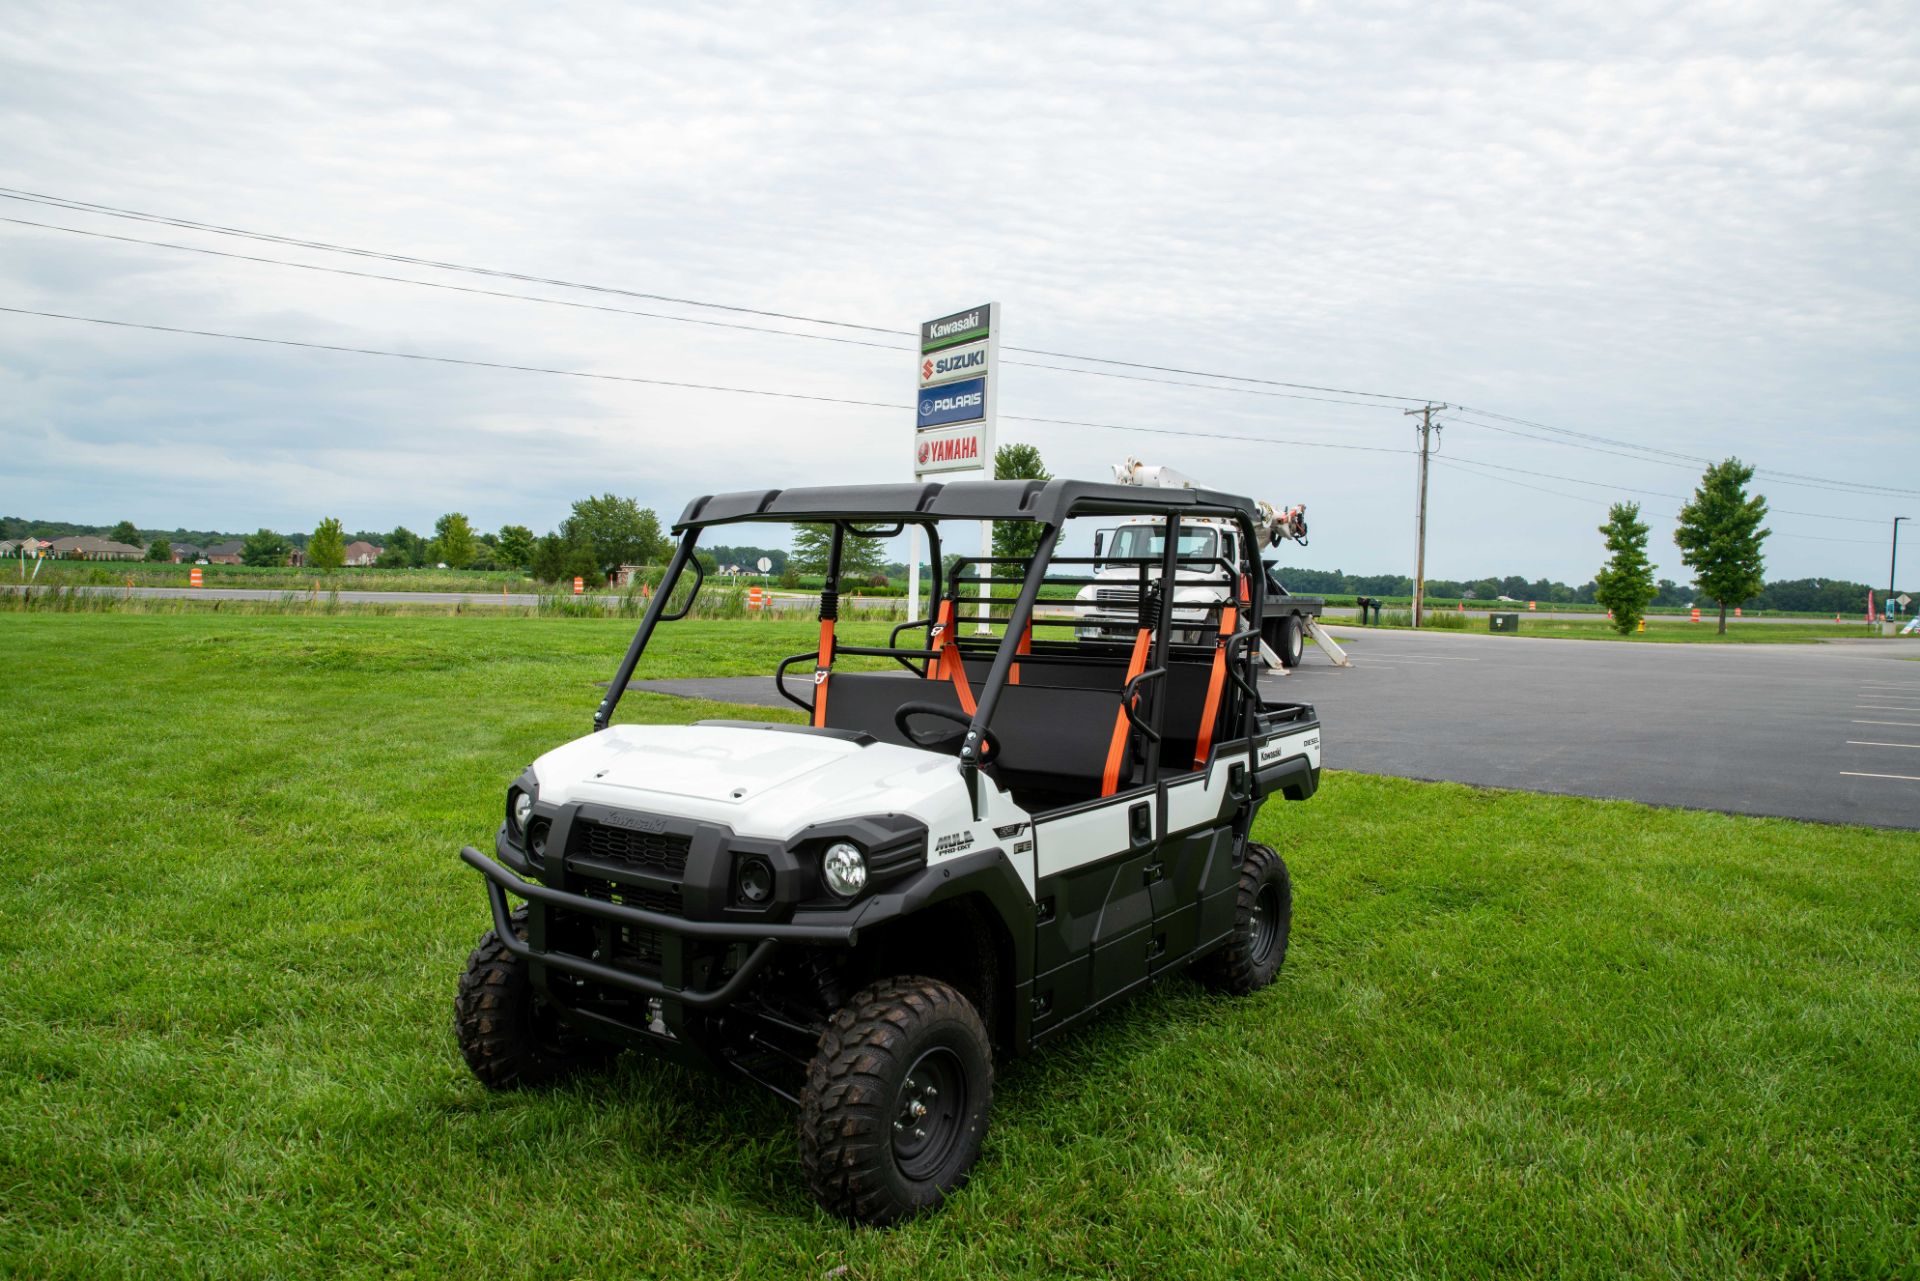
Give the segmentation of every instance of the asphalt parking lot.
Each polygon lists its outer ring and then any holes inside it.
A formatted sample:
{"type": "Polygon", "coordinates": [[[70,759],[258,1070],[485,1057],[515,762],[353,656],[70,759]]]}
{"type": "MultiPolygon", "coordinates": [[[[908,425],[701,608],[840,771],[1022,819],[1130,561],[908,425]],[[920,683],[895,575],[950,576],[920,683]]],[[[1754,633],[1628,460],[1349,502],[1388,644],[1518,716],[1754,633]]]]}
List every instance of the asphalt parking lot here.
{"type": "MultiPolygon", "coordinates": [[[[1372,773],[1752,814],[1920,829],[1920,660],[1920,641],[1893,640],[1796,645],[1639,644],[1448,633],[1416,633],[1336,627],[1335,635],[1352,646],[1353,668],[1336,669],[1313,646],[1300,669],[1265,681],[1271,697],[1315,703],[1323,723],[1326,766],[1372,773]]],[[[636,681],[633,688],[746,703],[782,706],[768,678],[636,681]]]]}

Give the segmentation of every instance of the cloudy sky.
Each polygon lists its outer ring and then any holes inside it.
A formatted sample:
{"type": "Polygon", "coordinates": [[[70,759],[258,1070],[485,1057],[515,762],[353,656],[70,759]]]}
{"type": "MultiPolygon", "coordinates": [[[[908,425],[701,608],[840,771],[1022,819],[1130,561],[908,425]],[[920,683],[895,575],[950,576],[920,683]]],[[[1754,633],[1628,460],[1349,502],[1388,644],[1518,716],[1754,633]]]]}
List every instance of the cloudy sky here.
{"type": "MultiPolygon", "coordinates": [[[[1474,406],[1448,413],[1433,478],[1429,573],[1591,576],[1606,502],[1638,497],[1652,513],[1661,573],[1684,579],[1668,530],[1703,456],[1747,458],[1776,509],[1769,575],[1885,578],[1887,518],[1920,509],[1920,37],[1911,4],[1527,4],[590,6],[457,5],[14,4],[0,36],[0,187],[231,228],[894,331],[979,300],[1002,304],[1006,345],[1256,379],[1161,375],[1197,388],[1094,375],[1143,371],[1028,355],[1003,372],[1002,413],[1112,426],[1002,422],[1000,438],[1036,443],[1056,473],[1096,476],[1130,453],[1258,497],[1309,504],[1314,545],[1289,557],[1317,568],[1411,572],[1415,475],[1408,401],[1301,391],[1285,382],[1474,406]]],[[[376,260],[1,198],[0,307],[484,361],[877,402],[843,405],[266,346],[0,312],[0,509],[11,515],[162,527],[427,527],[443,511],[549,529],[578,495],[613,489],[675,514],[689,495],[735,488],[908,478],[912,412],[907,337],[376,260]],[[451,292],[101,238],[102,234],[528,295],[649,315],[451,292]]]]}

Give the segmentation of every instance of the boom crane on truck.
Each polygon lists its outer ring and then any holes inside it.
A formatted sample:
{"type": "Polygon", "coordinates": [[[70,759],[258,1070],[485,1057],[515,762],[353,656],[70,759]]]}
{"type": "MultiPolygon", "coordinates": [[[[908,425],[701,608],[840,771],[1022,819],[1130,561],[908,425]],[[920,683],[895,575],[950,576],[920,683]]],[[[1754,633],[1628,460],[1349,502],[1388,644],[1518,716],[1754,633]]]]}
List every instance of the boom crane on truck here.
{"type": "MultiPolygon", "coordinates": [[[[1222,559],[1231,564],[1258,564],[1267,584],[1267,614],[1260,645],[1261,656],[1270,668],[1283,674],[1303,659],[1305,639],[1313,639],[1337,666],[1350,667],[1352,661],[1320,624],[1324,599],[1288,593],[1261,552],[1287,541],[1307,545],[1306,505],[1279,506],[1259,500],[1258,545],[1244,559],[1236,554],[1237,530],[1228,522],[1196,517],[1190,527],[1202,531],[1206,547],[1182,548],[1180,555],[1222,559]]],[[[1193,620],[1192,639],[1198,640],[1206,613],[1234,594],[1235,584],[1204,569],[1181,570],[1171,596],[1175,624],[1193,620]]],[[[1097,609],[1102,602],[1133,609],[1139,588],[1126,586],[1135,576],[1119,569],[1110,584],[1097,581],[1079,592],[1080,599],[1093,607],[1078,629],[1084,639],[1106,639],[1132,635],[1124,616],[1105,617],[1097,609]]],[[[1161,521],[1134,519],[1096,534],[1095,556],[1138,557],[1148,548],[1161,521]]],[[[1166,465],[1149,465],[1130,457],[1112,469],[1118,483],[1146,488],[1193,489],[1202,487],[1191,477],[1166,465]]],[[[1096,569],[1095,580],[1106,576],[1096,569]]]]}

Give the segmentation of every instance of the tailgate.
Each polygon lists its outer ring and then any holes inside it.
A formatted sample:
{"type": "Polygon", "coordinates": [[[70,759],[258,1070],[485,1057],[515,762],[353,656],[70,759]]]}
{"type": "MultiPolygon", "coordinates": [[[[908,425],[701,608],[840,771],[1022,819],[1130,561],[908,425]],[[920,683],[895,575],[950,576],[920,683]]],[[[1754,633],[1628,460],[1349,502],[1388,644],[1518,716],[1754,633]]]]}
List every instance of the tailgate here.
{"type": "Polygon", "coordinates": [[[1305,800],[1316,792],[1321,770],[1321,726],[1311,704],[1275,704],[1263,702],[1258,719],[1259,729],[1254,742],[1254,796],[1262,799],[1278,791],[1290,800],[1305,800]]]}

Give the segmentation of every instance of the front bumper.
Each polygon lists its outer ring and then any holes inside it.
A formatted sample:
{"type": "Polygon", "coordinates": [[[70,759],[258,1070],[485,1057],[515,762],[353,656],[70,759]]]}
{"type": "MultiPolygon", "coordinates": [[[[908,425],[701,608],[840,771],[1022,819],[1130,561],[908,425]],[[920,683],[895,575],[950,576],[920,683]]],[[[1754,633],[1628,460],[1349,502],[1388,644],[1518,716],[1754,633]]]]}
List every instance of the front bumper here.
{"type": "Polygon", "coordinates": [[[676,1002],[686,1008],[700,1010],[721,1006],[735,1000],[784,943],[850,947],[857,941],[857,930],[851,921],[825,923],[702,921],[600,900],[531,882],[470,846],[463,846],[460,857],[484,876],[496,934],[504,945],[516,955],[567,974],[641,996],[676,1002]],[[519,938],[511,927],[507,892],[533,902],[617,924],[632,926],[676,939],[723,945],[744,944],[751,947],[744,958],[718,986],[693,989],[559,950],[550,950],[519,938]]]}

